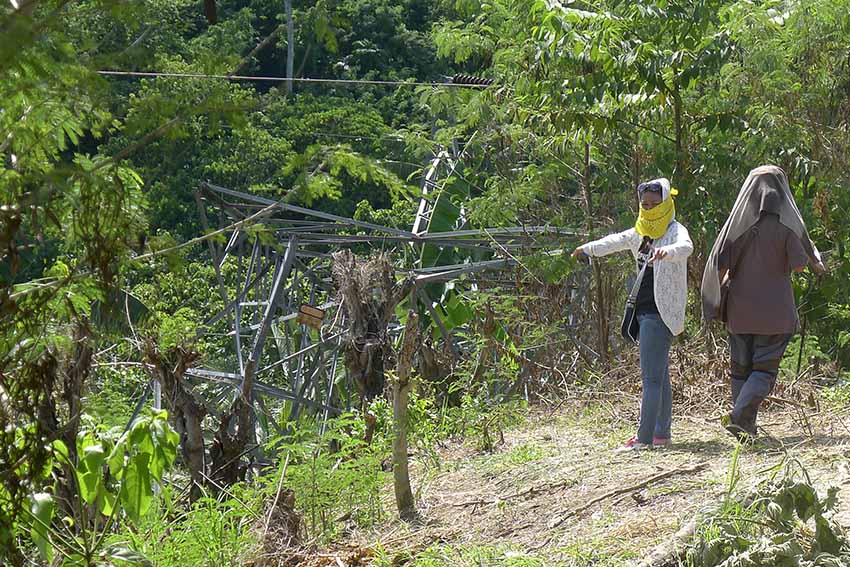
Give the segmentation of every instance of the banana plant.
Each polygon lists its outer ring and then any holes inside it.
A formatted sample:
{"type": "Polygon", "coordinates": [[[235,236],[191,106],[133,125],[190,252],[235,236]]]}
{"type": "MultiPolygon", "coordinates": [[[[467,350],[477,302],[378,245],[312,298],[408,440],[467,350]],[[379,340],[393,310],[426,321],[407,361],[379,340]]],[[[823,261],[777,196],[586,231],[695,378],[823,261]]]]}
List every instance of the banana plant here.
{"type": "Polygon", "coordinates": [[[84,567],[120,563],[126,565],[146,565],[145,558],[124,545],[110,544],[107,540],[115,525],[124,520],[137,524],[154,502],[154,483],[161,483],[165,472],[173,466],[180,437],[169,425],[166,411],[154,411],[148,415],[137,418],[117,440],[107,432],[84,429],[77,438],[77,459],[73,460],[66,444],[59,439],[52,442],[53,461],[49,465],[56,480],[55,484],[31,495],[29,537],[45,561],[52,563],[56,555],[62,556],[59,564],[65,567],[84,567]],[[64,474],[76,489],[76,496],[63,517],[57,519],[59,482],[64,474]]]}

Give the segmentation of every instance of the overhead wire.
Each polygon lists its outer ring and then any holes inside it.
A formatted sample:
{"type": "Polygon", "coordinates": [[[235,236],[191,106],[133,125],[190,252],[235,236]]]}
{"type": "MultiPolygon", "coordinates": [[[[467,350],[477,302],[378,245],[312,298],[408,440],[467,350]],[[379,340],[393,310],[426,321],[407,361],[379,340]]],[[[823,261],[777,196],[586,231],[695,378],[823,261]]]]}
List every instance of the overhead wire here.
{"type": "Polygon", "coordinates": [[[443,82],[353,79],[315,78],[299,77],[278,77],[243,75],[233,75],[194,73],[150,72],[107,70],[98,70],[98,74],[108,76],[143,77],[156,78],[160,77],[167,78],[186,78],[224,80],[232,81],[287,82],[358,85],[389,86],[412,86],[451,87],[480,89],[487,88],[489,84],[475,84],[459,82],[443,82]]]}
{"type": "MultiPolygon", "coordinates": [[[[452,77],[453,82],[398,81],[394,80],[348,79],[309,78],[303,77],[276,77],[229,74],[183,73],[101,70],[97,73],[106,76],[117,76],[134,77],[202,79],[237,81],[255,81],[317,83],[330,84],[363,85],[403,86],[459,87],[482,89],[492,85],[494,80],[460,75],[452,77]]],[[[403,138],[395,136],[383,136],[379,137],[369,136],[350,135],[326,132],[307,132],[311,135],[353,139],[363,139],[403,141],[403,138]]],[[[394,163],[402,163],[392,160],[383,160],[394,163]]]]}

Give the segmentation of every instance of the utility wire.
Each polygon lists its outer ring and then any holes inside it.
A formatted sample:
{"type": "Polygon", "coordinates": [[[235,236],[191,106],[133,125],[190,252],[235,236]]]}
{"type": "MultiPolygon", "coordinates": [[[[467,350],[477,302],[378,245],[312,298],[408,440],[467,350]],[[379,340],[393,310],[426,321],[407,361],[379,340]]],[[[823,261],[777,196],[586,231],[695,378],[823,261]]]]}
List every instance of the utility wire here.
{"type": "Polygon", "coordinates": [[[484,84],[475,84],[455,82],[433,82],[347,79],[305,78],[268,77],[262,76],[236,75],[207,74],[197,73],[138,72],[127,71],[99,70],[98,74],[110,76],[183,78],[210,79],[241,81],[255,81],[286,82],[290,81],[306,83],[318,83],[364,85],[407,86],[439,86],[483,89],[490,85],[484,84]]]}

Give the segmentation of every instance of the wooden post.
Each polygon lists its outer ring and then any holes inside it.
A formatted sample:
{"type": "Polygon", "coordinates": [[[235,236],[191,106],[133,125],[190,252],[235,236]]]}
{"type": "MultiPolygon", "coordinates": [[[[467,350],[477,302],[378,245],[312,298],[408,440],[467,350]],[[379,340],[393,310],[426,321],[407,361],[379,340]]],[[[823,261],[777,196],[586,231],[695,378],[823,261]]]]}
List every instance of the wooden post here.
{"type": "Polygon", "coordinates": [[[393,418],[394,426],[393,453],[393,467],[394,489],[398,511],[401,518],[407,520],[413,519],[416,515],[414,499],[410,482],[408,460],[407,425],[407,405],[409,393],[412,386],[410,378],[418,336],[418,315],[410,309],[402,341],[401,351],[398,360],[397,375],[393,383],[393,418]]]}

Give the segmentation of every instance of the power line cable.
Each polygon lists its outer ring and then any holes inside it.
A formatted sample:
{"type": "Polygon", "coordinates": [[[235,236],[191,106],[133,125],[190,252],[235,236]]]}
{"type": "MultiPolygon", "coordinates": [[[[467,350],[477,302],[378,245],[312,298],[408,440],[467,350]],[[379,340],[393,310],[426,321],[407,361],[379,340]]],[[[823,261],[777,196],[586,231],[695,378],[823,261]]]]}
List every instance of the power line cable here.
{"type": "Polygon", "coordinates": [[[182,78],[208,79],[240,81],[296,82],[307,83],[365,85],[400,86],[418,86],[475,88],[482,89],[493,83],[492,79],[476,79],[481,82],[466,82],[467,76],[456,76],[458,81],[444,82],[400,81],[386,80],[346,79],[312,78],[294,78],[239,75],[229,75],[194,73],[142,72],[129,71],[101,70],[97,74],[108,76],[182,78]]]}

